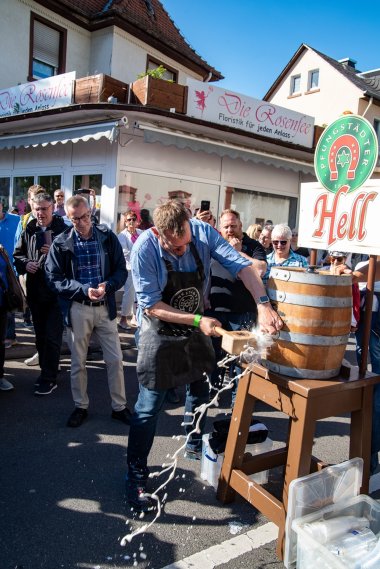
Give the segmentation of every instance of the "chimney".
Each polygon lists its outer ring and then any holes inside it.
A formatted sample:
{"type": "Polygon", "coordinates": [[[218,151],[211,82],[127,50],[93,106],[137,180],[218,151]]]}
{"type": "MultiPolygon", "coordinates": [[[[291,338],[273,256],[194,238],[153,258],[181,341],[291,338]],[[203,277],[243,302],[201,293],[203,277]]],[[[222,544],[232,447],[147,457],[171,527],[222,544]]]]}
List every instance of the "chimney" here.
{"type": "Polygon", "coordinates": [[[352,68],[350,69],[355,69],[355,68],[357,61],[351,58],[345,58],[338,60],[338,62],[347,67],[352,68]]]}

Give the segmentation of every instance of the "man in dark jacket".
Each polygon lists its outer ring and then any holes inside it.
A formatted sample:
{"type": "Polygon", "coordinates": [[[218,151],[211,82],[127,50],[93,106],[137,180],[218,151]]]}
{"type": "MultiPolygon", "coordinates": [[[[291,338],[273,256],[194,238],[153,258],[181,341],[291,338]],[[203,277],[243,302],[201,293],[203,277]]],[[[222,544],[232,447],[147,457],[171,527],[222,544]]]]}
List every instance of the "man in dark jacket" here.
{"type": "Polygon", "coordinates": [[[123,286],[127,277],[127,272],[122,248],[116,236],[107,226],[93,224],[89,202],[82,196],[73,196],[67,200],[65,207],[68,218],[74,226],[69,229],[54,242],[47,259],[46,268],[48,283],[52,290],[58,293],[71,345],[71,385],[75,408],[67,423],[68,427],[79,427],[86,418],[89,401],[87,393],[87,376],[86,363],[87,351],[92,331],[96,332],[102,348],[107,370],[109,388],[112,402],[112,417],[129,425],[130,414],[126,402],[122,355],[117,328],[115,292],[123,286]]]}
{"type": "MultiPolygon", "coordinates": [[[[256,323],[257,315],[257,309],[255,301],[240,279],[235,278],[217,261],[213,259],[211,263],[211,284],[209,296],[210,310],[207,315],[216,318],[222,323],[222,327],[229,331],[252,328],[256,323]]],[[[229,244],[245,258],[249,259],[261,277],[265,274],[267,266],[264,247],[256,240],[249,237],[243,230],[239,212],[228,208],[221,213],[219,223],[219,229],[222,236],[229,244]]],[[[221,368],[216,366],[211,376],[211,385],[218,389],[222,386],[221,368]]],[[[222,359],[221,337],[216,337],[212,339],[217,362],[222,359]]],[[[230,369],[231,377],[241,373],[241,368],[233,364],[230,369]]],[[[234,404],[236,393],[236,386],[232,392],[232,403],[234,404]]]]}
{"type": "Polygon", "coordinates": [[[65,230],[66,226],[61,217],[53,216],[53,199],[47,193],[39,193],[34,196],[32,203],[34,219],[29,222],[21,234],[14,252],[14,264],[19,274],[26,274],[26,291],[27,301],[31,311],[35,330],[36,346],[39,356],[41,374],[36,383],[35,395],[40,396],[49,394],[57,388],[56,380],[58,371],[63,329],[63,323],[57,295],[47,285],[44,267],[51,244],[54,238],[65,230]]]}

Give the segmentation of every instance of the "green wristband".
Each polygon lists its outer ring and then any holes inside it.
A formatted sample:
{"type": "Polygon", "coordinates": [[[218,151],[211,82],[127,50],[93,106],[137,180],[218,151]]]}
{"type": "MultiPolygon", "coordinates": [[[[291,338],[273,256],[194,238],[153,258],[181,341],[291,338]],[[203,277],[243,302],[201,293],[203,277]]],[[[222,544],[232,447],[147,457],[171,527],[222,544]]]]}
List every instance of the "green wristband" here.
{"type": "Polygon", "coordinates": [[[202,315],[196,314],[194,317],[193,325],[194,327],[198,327],[200,326],[200,322],[202,318],[202,315]]]}

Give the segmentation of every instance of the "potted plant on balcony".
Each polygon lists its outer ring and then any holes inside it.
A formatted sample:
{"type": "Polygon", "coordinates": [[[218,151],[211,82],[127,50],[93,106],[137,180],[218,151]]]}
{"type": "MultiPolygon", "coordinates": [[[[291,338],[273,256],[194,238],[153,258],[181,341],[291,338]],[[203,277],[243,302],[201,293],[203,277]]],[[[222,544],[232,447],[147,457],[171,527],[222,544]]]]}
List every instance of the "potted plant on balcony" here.
{"type": "Polygon", "coordinates": [[[166,70],[161,64],[159,67],[149,70],[138,75],[137,80],[132,84],[131,88],[134,98],[134,103],[155,107],[166,110],[175,109],[175,112],[186,113],[187,101],[187,87],[177,84],[170,80],[163,79],[166,70]]]}

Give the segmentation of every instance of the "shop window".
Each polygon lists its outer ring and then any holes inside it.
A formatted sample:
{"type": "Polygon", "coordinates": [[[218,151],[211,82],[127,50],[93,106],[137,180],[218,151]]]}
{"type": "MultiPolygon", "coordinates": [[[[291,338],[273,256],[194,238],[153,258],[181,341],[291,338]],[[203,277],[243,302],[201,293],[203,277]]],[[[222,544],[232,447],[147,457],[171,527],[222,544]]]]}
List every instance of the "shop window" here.
{"type": "Polygon", "coordinates": [[[8,177],[1,177],[0,180],[0,201],[2,202],[4,210],[6,211],[8,210],[10,205],[14,205],[10,203],[10,178],[8,177]]]}
{"type": "Polygon", "coordinates": [[[95,206],[100,214],[101,204],[102,174],[84,174],[82,175],[75,175],[73,179],[73,190],[77,190],[82,188],[89,189],[93,189],[95,192],[95,196],[96,202],[95,206]]]}
{"type": "Polygon", "coordinates": [[[219,186],[206,183],[192,181],[188,180],[123,171],[121,171],[119,178],[119,189],[116,227],[118,232],[125,227],[120,222],[122,214],[129,209],[135,211],[139,220],[143,218],[151,221],[153,212],[157,206],[167,202],[170,199],[179,199],[184,202],[193,216],[196,208],[200,207],[201,200],[205,199],[210,200],[210,209],[216,218],[218,214],[219,192],[219,186]]]}
{"type": "Polygon", "coordinates": [[[167,65],[167,64],[155,59],[148,56],[147,61],[147,71],[155,69],[161,65],[166,69],[165,73],[163,74],[162,79],[176,83],[178,78],[178,74],[176,70],[167,65]]]}
{"type": "Polygon", "coordinates": [[[65,72],[66,44],[66,30],[55,25],[47,20],[37,17],[34,13],[31,14],[30,41],[29,76],[27,80],[42,79],[60,74],[65,72]]]}
{"type": "Polygon", "coordinates": [[[301,75],[295,75],[290,78],[290,95],[294,95],[300,93],[301,79],[301,75]]]}
{"type": "Polygon", "coordinates": [[[317,69],[309,72],[308,79],[308,89],[309,91],[315,89],[317,89],[319,86],[319,70],[317,69]]]}
{"type": "Polygon", "coordinates": [[[54,191],[61,188],[61,176],[59,175],[47,175],[43,176],[39,176],[38,179],[37,183],[44,187],[47,191],[53,198],[54,194],[54,191]]]}
{"type": "Polygon", "coordinates": [[[286,223],[291,227],[296,227],[297,203],[297,198],[278,195],[263,191],[254,191],[235,188],[233,192],[231,203],[231,208],[240,212],[244,230],[257,221],[258,218],[267,220],[268,219],[273,220],[274,224],[282,223],[286,223]],[[254,212],[255,218],[250,212],[254,212]]]}
{"type": "Polygon", "coordinates": [[[27,200],[27,195],[29,187],[34,184],[34,176],[27,176],[23,177],[15,177],[13,180],[13,201],[12,205],[18,208],[19,215],[23,215],[28,211],[30,211],[29,206],[27,200]]]}

